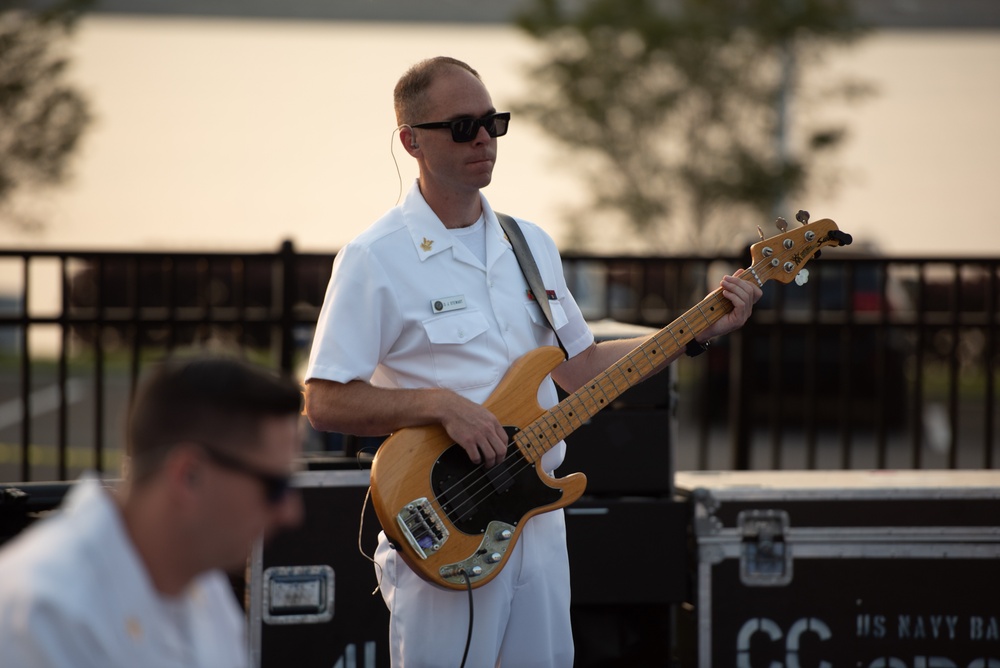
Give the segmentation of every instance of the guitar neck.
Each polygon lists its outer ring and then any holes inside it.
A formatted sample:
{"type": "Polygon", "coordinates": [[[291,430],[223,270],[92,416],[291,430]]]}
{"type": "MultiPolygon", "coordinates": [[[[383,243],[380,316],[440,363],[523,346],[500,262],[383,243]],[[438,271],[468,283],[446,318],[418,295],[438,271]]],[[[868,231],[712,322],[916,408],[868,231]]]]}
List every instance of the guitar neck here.
{"type": "Polygon", "coordinates": [[[672,358],[700,333],[733,309],[732,303],[722,295],[722,288],[717,288],[704,299],[668,325],[651,336],[613,365],[517,433],[513,439],[523,454],[532,461],[538,461],[542,455],[589,420],[594,415],[612,403],[618,396],[650,375],[667,360],[672,358]]]}

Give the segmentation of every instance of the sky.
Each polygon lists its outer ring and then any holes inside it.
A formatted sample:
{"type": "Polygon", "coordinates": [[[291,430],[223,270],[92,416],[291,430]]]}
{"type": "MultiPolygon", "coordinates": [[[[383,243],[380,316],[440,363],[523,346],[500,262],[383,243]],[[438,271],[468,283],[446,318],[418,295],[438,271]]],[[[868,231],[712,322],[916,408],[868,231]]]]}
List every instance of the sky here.
{"type": "MultiPolygon", "coordinates": [[[[412,160],[394,144],[391,90],[400,73],[422,57],[444,54],[461,58],[479,69],[500,110],[531,92],[524,68],[539,55],[538,46],[511,26],[127,17],[97,14],[84,19],[73,43],[70,77],[91,99],[96,118],[73,165],[74,179],[65,187],[20,201],[20,210],[46,222],[43,231],[31,235],[0,225],[6,246],[31,248],[149,250],[273,250],[290,238],[301,251],[335,251],[394,204],[416,175],[412,160]]],[[[789,206],[833,219],[866,248],[889,255],[997,255],[1000,245],[997,185],[1000,181],[1000,31],[896,31],[882,32],[832,57],[806,80],[812,96],[821,98],[822,87],[836,77],[864,78],[878,93],[855,108],[830,104],[828,114],[849,126],[849,141],[840,154],[841,186],[833,193],[817,190],[789,206]]],[[[517,117],[500,144],[494,183],[485,191],[494,207],[538,222],[560,242],[568,241],[560,213],[586,195],[586,185],[575,168],[578,158],[517,117]]],[[[594,219],[593,252],[644,252],[644,241],[594,219]]],[[[677,248],[676,253],[697,253],[699,249],[677,248]]]]}

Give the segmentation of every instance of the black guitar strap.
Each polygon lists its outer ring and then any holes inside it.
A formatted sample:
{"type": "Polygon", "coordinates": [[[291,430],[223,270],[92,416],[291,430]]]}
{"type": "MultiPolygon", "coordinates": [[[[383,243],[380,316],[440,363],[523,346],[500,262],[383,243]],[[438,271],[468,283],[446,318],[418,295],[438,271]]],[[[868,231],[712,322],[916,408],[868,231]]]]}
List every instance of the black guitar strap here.
{"type": "Polygon", "coordinates": [[[536,301],[540,307],[555,335],[560,347],[568,359],[568,354],[559,337],[552,314],[547,293],[538,269],[522,231],[517,223],[511,216],[497,212],[497,217],[511,244],[515,256],[536,301]]]}

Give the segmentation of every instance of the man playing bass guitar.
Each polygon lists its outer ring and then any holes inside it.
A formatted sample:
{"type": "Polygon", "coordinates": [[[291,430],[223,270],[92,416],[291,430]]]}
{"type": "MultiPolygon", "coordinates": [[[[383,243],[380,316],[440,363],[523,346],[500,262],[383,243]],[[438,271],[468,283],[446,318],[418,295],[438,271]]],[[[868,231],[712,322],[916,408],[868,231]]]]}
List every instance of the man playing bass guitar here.
{"type": "MultiPolygon", "coordinates": [[[[306,413],[316,429],[360,435],[381,435],[420,425],[439,425],[473,462],[491,469],[507,457],[509,437],[499,419],[482,405],[517,359],[541,346],[556,346],[557,339],[533,296],[495,213],[480,190],[491,183],[499,137],[507,133],[510,114],[497,111],[478,73],[462,61],[440,57],[416,63],[396,84],[394,99],[401,147],[418,162],[419,176],[404,199],[338,253],[317,328],[306,378],[306,413]]],[[[466,595],[430,584],[407,566],[382,533],[376,554],[382,594],[391,612],[390,639],[394,667],[460,666],[465,652],[470,666],[572,667],[574,654],[570,622],[570,582],[563,512],[558,510],[537,514],[526,521],[502,571],[474,591],[474,623],[468,648],[469,604],[466,595]]],[[[558,336],[568,355],[537,388],[526,388],[545,409],[557,403],[555,383],[571,393],[635,348],[642,339],[596,342],[564,280],[559,253],[550,237],[535,224],[518,220],[544,284],[558,336]]],[[[743,326],[762,291],[755,283],[728,276],[721,280],[721,293],[733,308],[696,336],[701,343],[743,326]]],[[[552,473],[562,461],[565,445],[549,450],[541,460],[543,470],[552,473]]],[[[657,364],[661,368],[678,356],[676,352],[657,364]]],[[[702,348],[696,340],[688,353],[702,348]]]]}

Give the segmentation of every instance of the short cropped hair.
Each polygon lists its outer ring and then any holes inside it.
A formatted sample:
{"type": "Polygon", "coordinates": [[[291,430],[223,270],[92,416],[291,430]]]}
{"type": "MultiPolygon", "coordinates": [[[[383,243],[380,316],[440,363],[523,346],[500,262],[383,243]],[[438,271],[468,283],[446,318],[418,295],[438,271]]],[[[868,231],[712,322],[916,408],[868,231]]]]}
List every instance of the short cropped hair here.
{"type": "Polygon", "coordinates": [[[447,56],[440,56],[421,61],[409,68],[399,80],[394,88],[394,108],[398,125],[411,124],[440,119],[426,119],[422,117],[427,107],[426,91],[440,73],[452,67],[458,67],[467,71],[481,81],[481,77],[476,70],[462,61],[447,56]]]}
{"type": "Polygon", "coordinates": [[[229,451],[242,447],[258,448],[260,423],[263,418],[299,415],[303,395],[295,384],[263,369],[235,359],[202,357],[185,360],[172,360],[160,363],[143,382],[133,402],[126,428],[129,475],[134,484],[143,484],[157,472],[168,454],[177,445],[185,442],[206,443],[229,451]]]}

